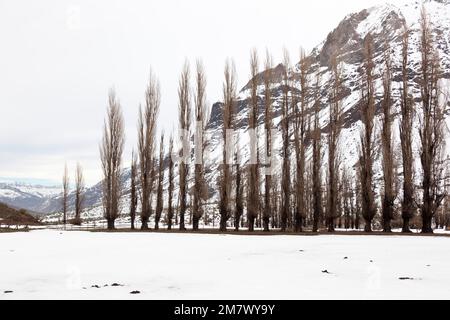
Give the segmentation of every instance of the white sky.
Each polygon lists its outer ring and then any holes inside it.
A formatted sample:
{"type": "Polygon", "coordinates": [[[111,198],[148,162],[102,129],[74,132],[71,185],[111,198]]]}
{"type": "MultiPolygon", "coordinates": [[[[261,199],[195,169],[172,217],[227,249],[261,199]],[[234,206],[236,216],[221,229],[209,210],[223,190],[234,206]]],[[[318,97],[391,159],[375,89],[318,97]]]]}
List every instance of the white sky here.
{"type": "Polygon", "coordinates": [[[192,63],[200,56],[205,63],[208,79],[208,100],[211,104],[221,98],[222,75],[225,58],[235,58],[240,88],[249,80],[249,51],[255,46],[263,56],[266,46],[273,53],[276,63],[280,62],[283,45],[289,49],[293,60],[297,60],[300,45],[309,50],[322,41],[337,25],[345,15],[387,1],[383,0],[318,0],[310,1],[288,0],[187,0],[142,1],[116,0],[77,1],[51,0],[0,0],[0,177],[25,181],[35,179],[58,183],[66,160],[73,171],[78,160],[84,167],[88,184],[96,183],[101,177],[98,150],[109,88],[114,86],[121,101],[125,116],[127,140],[125,158],[127,164],[133,147],[136,143],[136,125],[138,105],[143,99],[150,66],[159,77],[162,88],[162,101],[159,125],[169,131],[177,127],[177,87],[179,73],[186,56],[192,63]]]}

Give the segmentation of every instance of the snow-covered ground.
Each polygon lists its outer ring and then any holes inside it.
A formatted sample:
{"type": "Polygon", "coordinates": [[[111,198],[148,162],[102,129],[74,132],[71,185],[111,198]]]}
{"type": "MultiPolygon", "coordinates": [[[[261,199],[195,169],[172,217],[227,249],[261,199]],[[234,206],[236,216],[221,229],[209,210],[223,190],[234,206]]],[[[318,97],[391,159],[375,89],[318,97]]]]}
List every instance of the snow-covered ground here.
{"type": "Polygon", "coordinates": [[[450,238],[438,237],[333,236],[251,236],[133,233],[110,233],[64,232],[52,230],[0,234],[0,299],[208,299],[411,299],[450,299],[450,257],[448,253],[450,238]],[[132,296],[131,291],[141,291],[132,296]],[[111,286],[114,282],[121,286],[111,286]],[[404,277],[412,280],[399,280],[404,277]]]}

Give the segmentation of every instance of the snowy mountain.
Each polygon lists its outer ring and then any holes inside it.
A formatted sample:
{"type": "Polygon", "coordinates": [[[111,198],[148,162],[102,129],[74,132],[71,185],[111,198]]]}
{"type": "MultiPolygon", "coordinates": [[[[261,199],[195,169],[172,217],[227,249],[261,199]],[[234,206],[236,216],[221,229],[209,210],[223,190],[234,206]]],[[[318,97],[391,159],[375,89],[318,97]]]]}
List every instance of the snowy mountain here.
{"type": "MultiPolygon", "coordinates": [[[[361,68],[363,61],[363,39],[370,32],[374,39],[374,52],[377,101],[378,105],[382,95],[381,77],[384,66],[384,53],[386,41],[390,46],[394,81],[392,94],[394,99],[400,96],[401,60],[403,25],[406,24],[411,29],[409,55],[411,93],[417,98],[421,95],[417,82],[417,75],[420,59],[419,47],[420,43],[419,25],[422,2],[416,1],[409,1],[399,6],[385,4],[347,15],[322,43],[313,49],[308,58],[311,63],[310,79],[314,79],[320,74],[322,93],[320,120],[325,139],[328,114],[328,100],[327,93],[331,85],[330,57],[338,51],[344,79],[346,96],[342,101],[345,114],[345,127],[341,134],[340,144],[342,160],[349,170],[353,170],[357,160],[359,137],[360,116],[358,105],[360,100],[361,68]]],[[[450,72],[450,0],[427,0],[424,5],[430,17],[437,43],[443,71],[443,80],[449,84],[450,72]]],[[[223,144],[221,137],[222,113],[222,106],[220,102],[213,105],[207,130],[209,144],[207,152],[208,161],[206,175],[210,190],[210,203],[217,199],[216,187],[223,144]]],[[[20,191],[15,198],[13,189],[2,189],[5,195],[0,200],[13,205],[24,204],[33,211],[54,212],[60,210],[60,195],[54,194],[48,197],[41,197],[39,201],[32,197],[31,193],[22,199],[20,191]],[[8,198],[17,200],[3,201],[8,198]]],[[[249,136],[247,132],[248,122],[249,84],[239,92],[237,112],[240,148],[243,162],[249,159],[249,150],[248,146],[249,136]]],[[[275,114],[274,124],[279,126],[283,83],[281,76],[285,67],[280,64],[274,68],[274,78],[272,86],[275,114]]],[[[101,183],[86,191],[86,204],[89,208],[87,215],[91,217],[100,217],[102,212],[101,207],[101,183]]],[[[258,92],[261,106],[258,120],[262,131],[264,97],[263,78],[261,74],[257,76],[259,85],[258,92]]],[[[293,81],[294,90],[300,87],[298,81],[298,64],[288,71],[293,81]]],[[[450,141],[449,127],[450,117],[446,117],[446,139],[450,141]]],[[[274,137],[274,145],[281,148],[281,135],[274,137]]],[[[129,169],[124,174],[125,185],[129,187],[129,169]]],[[[378,158],[375,172],[381,177],[380,162],[378,158]]],[[[398,100],[393,107],[397,115],[400,108],[398,100]]],[[[128,198],[124,197],[124,213],[128,207],[128,198]]],[[[394,131],[398,130],[397,118],[394,124],[394,131]]],[[[261,144],[265,135],[260,134],[261,144]]],[[[324,145],[324,155],[326,156],[326,146],[324,145]]],[[[417,144],[413,148],[417,153],[417,144]]],[[[166,184],[168,174],[165,172],[166,184]]],[[[419,103],[415,108],[420,109],[419,103]]],[[[418,127],[418,120],[414,126],[418,127]]],[[[130,193],[126,188],[126,194],[130,193]]]]}
{"type": "Polygon", "coordinates": [[[21,183],[0,183],[0,202],[18,208],[24,209],[38,213],[47,213],[48,204],[55,196],[61,192],[61,188],[57,187],[25,184],[21,183]]]}

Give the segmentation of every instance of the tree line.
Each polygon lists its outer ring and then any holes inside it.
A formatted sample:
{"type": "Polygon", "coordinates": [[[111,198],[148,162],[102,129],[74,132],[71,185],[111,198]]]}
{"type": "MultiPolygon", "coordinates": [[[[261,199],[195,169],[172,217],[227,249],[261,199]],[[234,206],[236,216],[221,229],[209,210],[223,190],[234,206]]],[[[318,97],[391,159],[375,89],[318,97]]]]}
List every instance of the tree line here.
{"type": "MultiPolygon", "coordinates": [[[[180,230],[186,230],[187,215],[194,231],[198,230],[202,218],[206,226],[211,223],[207,208],[211,207],[209,187],[217,189],[218,199],[213,212],[218,214],[220,230],[247,228],[251,232],[256,229],[301,232],[306,230],[335,232],[335,228],[358,229],[363,225],[366,232],[372,232],[377,217],[383,230],[390,233],[397,212],[401,212],[402,232],[409,234],[413,218],[420,214],[422,233],[433,233],[433,221],[438,226],[448,226],[447,176],[444,164],[444,115],[446,103],[442,98],[440,59],[428,15],[423,8],[420,23],[420,64],[418,72],[413,72],[408,59],[410,32],[405,24],[402,39],[400,96],[393,96],[393,70],[390,44],[385,42],[382,73],[378,75],[374,47],[377,42],[370,33],[363,40],[364,59],[360,69],[361,75],[359,113],[361,119],[358,161],[353,169],[342,161],[341,135],[345,121],[343,102],[347,95],[338,53],[330,59],[331,86],[324,91],[320,72],[314,73],[310,60],[303,50],[294,76],[288,52],[284,51],[282,80],[281,122],[275,126],[274,65],[270,53],[266,52],[262,73],[257,50],[250,53],[250,74],[248,106],[248,117],[250,161],[246,164],[240,164],[241,155],[236,139],[229,134],[237,129],[237,84],[234,63],[227,59],[224,71],[221,136],[223,140],[222,161],[217,185],[208,185],[206,178],[205,153],[207,142],[203,135],[210,119],[206,102],[206,77],[203,63],[198,59],[193,76],[187,61],[180,74],[178,90],[178,123],[181,134],[167,138],[163,132],[160,136],[158,149],[157,124],[161,100],[160,85],[155,75],[151,73],[145,96],[145,104],[138,109],[138,144],[132,156],[129,212],[132,230],[140,207],[141,230],[149,229],[150,218],[154,216],[154,228],[159,230],[162,219],[169,230],[176,224],[180,230]],[[272,159],[275,153],[274,133],[281,131],[281,163],[278,168],[264,160],[272,159]],[[381,156],[382,182],[377,202],[375,164],[378,149],[381,156]],[[419,136],[420,176],[416,176],[413,144],[415,135],[419,136]],[[394,104],[400,104],[398,119],[399,143],[394,138],[394,104]],[[417,77],[421,96],[413,99],[411,79],[417,77]],[[379,98],[376,92],[377,78],[381,78],[383,95],[379,98]],[[324,122],[319,115],[326,108],[328,117],[324,122]],[[258,139],[260,128],[264,128],[264,139],[258,139]],[[178,202],[174,204],[176,184],[178,188],[178,202]],[[174,138],[178,138],[178,149],[174,149],[174,138]],[[264,119],[263,126],[258,122],[262,113],[264,119]],[[168,168],[167,185],[163,176],[168,168]],[[413,127],[416,119],[419,124],[418,128],[413,127]],[[402,156],[395,156],[398,148],[402,156]],[[380,129],[376,120],[379,113],[380,129]],[[193,159],[196,165],[189,165],[193,159]]],[[[124,144],[124,122],[120,103],[111,90],[100,149],[103,177],[103,209],[108,229],[114,229],[116,220],[120,213],[123,194],[122,159],[124,144]]]]}
{"type": "Polygon", "coordinates": [[[77,163],[76,167],[75,176],[75,184],[73,205],[74,209],[74,216],[72,219],[68,219],[69,208],[70,198],[69,200],[70,188],[70,179],[67,164],[65,165],[64,170],[62,181],[62,194],[61,198],[62,204],[62,218],[64,226],[69,222],[74,225],[81,225],[82,221],[81,215],[84,208],[85,197],[84,196],[85,183],[84,178],[83,169],[80,163],[77,163]]]}

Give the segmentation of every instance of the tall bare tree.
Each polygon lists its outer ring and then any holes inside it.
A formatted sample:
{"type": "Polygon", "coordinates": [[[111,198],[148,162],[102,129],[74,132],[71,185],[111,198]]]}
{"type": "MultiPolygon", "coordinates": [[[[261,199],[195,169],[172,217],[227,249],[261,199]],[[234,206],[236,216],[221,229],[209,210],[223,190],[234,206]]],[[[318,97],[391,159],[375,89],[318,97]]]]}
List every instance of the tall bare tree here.
{"type": "Polygon", "coordinates": [[[281,127],[282,129],[282,153],[283,157],[282,164],[281,193],[281,232],[285,232],[287,229],[288,220],[291,211],[291,207],[290,194],[291,196],[290,157],[290,123],[289,119],[291,115],[290,107],[289,94],[291,90],[291,81],[289,77],[290,61],[288,50],[284,49],[283,56],[284,54],[283,88],[282,113],[281,127]]]}
{"type": "Polygon", "coordinates": [[[340,158],[338,144],[343,122],[342,103],[341,105],[342,95],[342,81],[341,72],[339,68],[337,57],[335,55],[332,59],[333,86],[330,98],[329,117],[328,151],[328,179],[327,218],[328,232],[335,232],[334,223],[335,219],[339,216],[338,212],[339,202],[339,176],[340,158]]]}
{"type": "Polygon", "coordinates": [[[185,225],[185,216],[187,209],[188,180],[189,174],[190,143],[191,108],[190,83],[190,68],[187,60],[184,65],[180,76],[178,89],[179,107],[179,118],[180,140],[182,147],[182,156],[179,165],[179,200],[180,204],[179,213],[180,222],[179,227],[180,230],[186,230],[185,225]]]}
{"type": "Polygon", "coordinates": [[[75,176],[75,217],[73,221],[74,226],[75,225],[81,225],[82,221],[81,218],[81,214],[83,210],[85,196],[84,195],[85,184],[84,179],[83,170],[81,164],[77,163],[76,171],[75,176]]]}
{"type": "Polygon", "coordinates": [[[234,111],[236,100],[236,74],[235,67],[233,62],[227,61],[225,67],[224,75],[225,79],[223,86],[223,119],[222,136],[224,143],[222,157],[221,172],[219,185],[220,195],[219,203],[220,225],[220,231],[227,231],[227,222],[230,217],[231,169],[232,151],[234,147],[230,132],[233,128],[234,124],[234,111]]]}
{"type": "Polygon", "coordinates": [[[174,180],[174,162],[172,157],[173,153],[173,147],[174,141],[172,135],[169,140],[169,161],[168,168],[169,172],[168,181],[168,191],[167,222],[167,226],[168,230],[172,230],[173,214],[174,216],[173,207],[173,202],[174,180]]]}
{"type": "Polygon", "coordinates": [[[439,82],[439,59],[432,34],[432,30],[427,13],[423,7],[421,15],[421,58],[420,82],[422,110],[423,114],[420,120],[420,128],[419,132],[421,144],[421,161],[423,176],[422,185],[423,191],[423,195],[421,207],[422,221],[422,233],[433,233],[432,220],[445,197],[445,191],[443,191],[441,186],[442,170],[443,127],[444,117],[443,106],[440,100],[441,90],[439,82]]]}
{"type": "Polygon", "coordinates": [[[258,125],[258,68],[258,57],[256,49],[252,49],[250,60],[251,78],[251,90],[249,117],[250,151],[250,162],[248,168],[248,188],[247,211],[248,228],[250,232],[254,231],[255,221],[258,216],[259,208],[259,166],[257,129],[258,125]]]}
{"type": "MultiPolygon", "coordinates": [[[[265,98],[264,111],[265,143],[265,156],[270,162],[266,161],[266,166],[270,166],[272,168],[273,164],[272,159],[272,152],[273,144],[272,146],[273,115],[273,109],[271,85],[273,80],[273,59],[268,50],[266,54],[264,78],[264,86],[265,98]]],[[[272,178],[273,172],[266,172],[264,190],[264,202],[263,225],[265,233],[269,231],[269,224],[273,209],[271,205],[272,201],[272,178]]]]}
{"type": "Polygon", "coordinates": [[[390,48],[387,44],[384,56],[385,62],[385,69],[383,79],[383,89],[384,93],[382,103],[382,129],[381,134],[382,156],[382,162],[384,185],[382,204],[382,214],[383,232],[391,232],[391,222],[394,217],[394,206],[396,195],[394,183],[394,169],[395,165],[394,160],[394,152],[392,146],[392,123],[393,119],[392,114],[392,99],[391,95],[392,81],[392,75],[391,71],[392,67],[390,57],[390,48]]]}
{"type": "Polygon", "coordinates": [[[279,209],[281,200],[280,199],[281,196],[278,188],[279,186],[277,182],[277,177],[273,175],[272,180],[272,200],[271,205],[272,209],[271,218],[271,225],[273,229],[279,228],[280,215],[280,211],[279,209]]]}
{"type": "MultiPolygon", "coordinates": [[[[305,183],[305,211],[306,215],[305,222],[306,225],[312,225],[313,218],[313,204],[312,206],[313,201],[313,197],[312,192],[313,188],[312,179],[312,161],[308,161],[306,164],[305,183]]],[[[310,120],[308,118],[308,124],[310,120]]],[[[311,130],[311,134],[313,133],[311,130]]]]}
{"type": "Polygon", "coordinates": [[[130,211],[131,229],[134,230],[135,228],[135,222],[138,200],[138,192],[137,188],[138,182],[138,166],[136,157],[134,151],[132,153],[131,171],[130,194],[130,211]]]}
{"type": "Polygon", "coordinates": [[[353,181],[349,179],[348,182],[349,192],[348,192],[350,207],[351,216],[350,221],[350,229],[359,229],[359,225],[357,228],[356,223],[356,218],[358,214],[357,209],[357,189],[356,184],[357,186],[357,179],[353,180],[353,181]]]}
{"type": "Polygon", "coordinates": [[[114,90],[110,90],[109,95],[109,104],[107,110],[107,115],[104,126],[103,138],[100,147],[100,156],[102,165],[103,177],[103,197],[102,199],[104,212],[104,216],[107,221],[107,227],[110,231],[115,228],[115,221],[120,213],[120,202],[122,195],[122,182],[121,178],[122,172],[122,157],[125,137],[124,134],[124,121],[120,103],[116,98],[114,90]]]}
{"type": "Polygon", "coordinates": [[[239,231],[240,222],[243,215],[244,209],[244,198],[243,200],[244,192],[244,182],[242,178],[242,170],[240,162],[239,149],[238,147],[236,148],[235,157],[235,210],[234,219],[235,231],[239,231]]]}
{"type": "Polygon", "coordinates": [[[300,100],[298,104],[296,99],[293,101],[297,102],[293,105],[294,115],[294,136],[296,160],[296,183],[295,196],[296,200],[294,228],[295,232],[302,232],[304,220],[306,216],[305,205],[305,174],[306,164],[305,160],[306,144],[306,130],[307,128],[306,123],[307,117],[306,110],[308,90],[308,71],[309,65],[304,50],[301,50],[300,57],[300,100]]]}
{"type": "Polygon", "coordinates": [[[360,174],[361,170],[357,170],[357,178],[355,181],[355,193],[354,191],[355,197],[355,202],[354,200],[355,206],[355,229],[359,230],[361,226],[362,210],[362,189],[361,184],[362,178],[361,180],[360,174]]]}
{"type": "Polygon", "coordinates": [[[450,231],[450,168],[448,162],[449,159],[447,159],[446,171],[445,178],[445,197],[443,205],[443,217],[442,226],[445,230],[450,231]]]}
{"type": "Polygon", "coordinates": [[[159,81],[156,78],[152,71],[150,73],[149,82],[146,90],[145,99],[145,106],[143,110],[141,106],[139,110],[138,129],[138,149],[140,173],[140,189],[141,211],[141,230],[148,230],[148,224],[152,212],[151,201],[154,185],[153,181],[154,169],[155,134],[156,134],[157,119],[159,111],[161,98],[159,81]]]}
{"type": "Polygon", "coordinates": [[[322,153],[321,138],[320,116],[321,101],[320,86],[321,80],[319,76],[317,76],[316,83],[314,90],[313,121],[313,127],[311,135],[312,140],[312,189],[313,230],[314,234],[319,231],[321,216],[322,218],[322,180],[321,175],[322,153]]]}
{"type": "Polygon", "coordinates": [[[403,177],[403,188],[402,211],[403,226],[402,231],[404,233],[411,233],[410,226],[410,221],[413,217],[415,208],[414,203],[414,180],[413,176],[414,172],[414,163],[412,147],[413,112],[413,100],[409,92],[408,52],[409,46],[409,31],[405,25],[402,41],[402,79],[401,102],[401,115],[399,127],[402,155],[403,177]]]}
{"type": "Polygon", "coordinates": [[[63,187],[62,196],[62,202],[63,218],[63,222],[64,226],[66,226],[67,220],[67,216],[69,204],[68,205],[69,197],[69,188],[70,180],[67,166],[66,162],[64,169],[64,171],[62,181],[62,189],[63,187]]]}
{"type": "Polygon", "coordinates": [[[360,173],[361,185],[362,207],[362,214],[365,220],[365,232],[372,232],[372,221],[376,214],[375,198],[373,186],[374,139],[375,96],[374,79],[373,43],[372,35],[368,34],[364,40],[364,47],[365,59],[363,67],[363,78],[362,95],[361,112],[363,127],[361,131],[360,144],[360,173]]]}
{"type": "Polygon", "coordinates": [[[164,133],[162,133],[160,139],[160,146],[158,166],[158,180],[156,205],[155,216],[155,230],[159,230],[159,224],[163,210],[163,194],[164,188],[163,190],[164,180],[164,133]]]}
{"type": "Polygon", "coordinates": [[[203,64],[200,60],[197,60],[196,67],[195,117],[196,121],[195,134],[195,171],[193,197],[193,227],[194,231],[199,230],[199,221],[204,214],[203,203],[206,200],[208,193],[207,187],[204,175],[205,165],[204,167],[206,141],[204,137],[204,133],[207,125],[208,117],[206,102],[206,76],[203,64]]]}
{"type": "Polygon", "coordinates": [[[342,194],[342,201],[344,221],[344,228],[347,230],[351,228],[352,210],[352,189],[348,170],[346,166],[343,167],[341,180],[342,188],[341,190],[342,194]]]}

